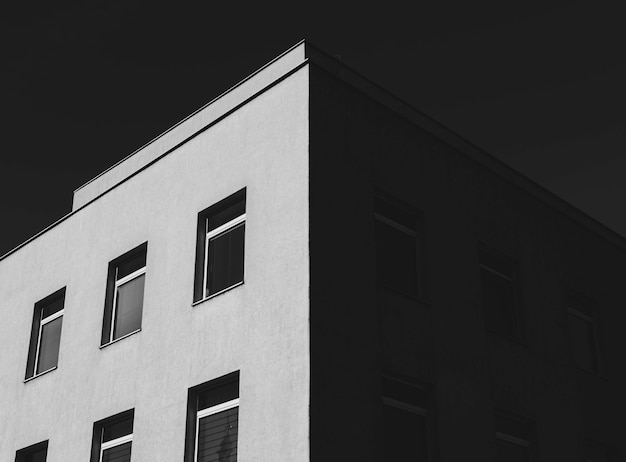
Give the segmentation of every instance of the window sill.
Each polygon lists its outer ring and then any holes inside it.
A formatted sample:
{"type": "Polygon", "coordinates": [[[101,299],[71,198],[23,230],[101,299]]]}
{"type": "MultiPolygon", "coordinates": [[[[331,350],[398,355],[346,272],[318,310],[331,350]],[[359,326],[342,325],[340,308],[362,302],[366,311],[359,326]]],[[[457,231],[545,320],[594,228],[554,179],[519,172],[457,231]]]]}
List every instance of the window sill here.
{"type": "Polygon", "coordinates": [[[102,349],[108,346],[118,342],[140,332],[141,332],[141,328],[138,329],[125,335],[100,346],[99,348],[102,349]]]}
{"type": "Polygon", "coordinates": [[[220,291],[210,295],[204,298],[199,300],[192,303],[192,307],[194,307],[205,302],[206,301],[211,299],[231,290],[244,284],[244,281],[241,281],[220,291]]]}
{"type": "Polygon", "coordinates": [[[24,382],[25,383],[29,382],[33,380],[57,369],[58,367],[59,366],[55,366],[51,368],[25,379],[24,382]]]}
{"type": "Polygon", "coordinates": [[[580,374],[588,376],[594,378],[603,380],[608,382],[609,380],[606,374],[589,370],[575,364],[575,368],[580,374]]]}

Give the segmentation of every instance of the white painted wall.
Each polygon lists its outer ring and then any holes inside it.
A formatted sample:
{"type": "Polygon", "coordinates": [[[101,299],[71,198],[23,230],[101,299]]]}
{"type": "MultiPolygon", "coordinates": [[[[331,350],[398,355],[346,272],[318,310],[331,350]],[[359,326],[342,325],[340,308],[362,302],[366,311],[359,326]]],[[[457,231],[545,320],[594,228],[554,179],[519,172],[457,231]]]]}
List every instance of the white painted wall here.
{"type": "Polygon", "coordinates": [[[0,461],[12,461],[18,449],[49,439],[48,462],[89,461],[93,422],[131,408],[135,408],[133,462],[183,461],[187,388],[240,369],[240,433],[238,447],[240,461],[308,461],[309,391],[308,118],[308,70],[305,66],[182,146],[0,261],[0,461]],[[247,190],[245,260],[245,284],[192,308],[197,213],[245,186],[247,190]],[[99,349],[108,262],[147,240],[148,248],[142,331],[103,349],[99,349]],[[67,285],[58,369],[24,384],[24,378],[34,303],[67,285]]]}
{"type": "Polygon", "coordinates": [[[236,108],[243,102],[250,98],[299,66],[305,61],[306,47],[305,42],[300,42],[213,100],[132,154],[128,156],[75,191],[73,199],[72,210],[76,210],[93,200],[130,175],[166,153],[200,130],[236,108]]]}

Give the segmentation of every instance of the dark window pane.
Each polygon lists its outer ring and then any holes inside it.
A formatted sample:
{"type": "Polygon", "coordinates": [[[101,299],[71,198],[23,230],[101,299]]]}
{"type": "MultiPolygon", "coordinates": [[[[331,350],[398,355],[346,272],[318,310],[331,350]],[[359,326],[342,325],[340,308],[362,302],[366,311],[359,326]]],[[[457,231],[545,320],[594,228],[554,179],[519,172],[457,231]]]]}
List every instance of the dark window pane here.
{"type": "Polygon", "coordinates": [[[495,425],[498,432],[514,436],[528,441],[531,437],[531,430],[532,426],[524,419],[516,417],[504,415],[497,413],[495,416],[495,425]]]}
{"type": "Polygon", "coordinates": [[[379,284],[390,289],[396,290],[405,294],[415,296],[417,295],[417,264],[416,241],[415,236],[405,233],[377,220],[375,226],[377,279],[379,284]]]}
{"type": "Polygon", "coordinates": [[[529,448],[527,446],[523,446],[496,438],[496,455],[495,462],[530,462],[529,448]]]}
{"type": "Polygon", "coordinates": [[[596,446],[589,444],[585,444],[585,450],[586,462],[609,462],[609,454],[607,449],[596,446]]]}
{"type": "Polygon", "coordinates": [[[134,331],[141,327],[142,310],[143,302],[145,274],[142,275],[118,287],[117,292],[114,331],[114,339],[115,339],[134,331]]]}
{"type": "Polygon", "coordinates": [[[208,219],[208,232],[224,224],[245,213],[245,200],[241,200],[237,202],[219,212],[212,214],[208,219]]]}
{"type": "Polygon", "coordinates": [[[415,462],[428,462],[428,446],[427,442],[428,438],[426,417],[412,412],[394,407],[395,406],[383,405],[383,411],[384,423],[383,427],[384,435],[384,462],[408,461],[415,462]]]}
{"type": "Polygon", "coordinates": [[[375,198],[375,212],[415,232],[417,223],[416,217],[415,213],[401,207],[394,205],[379,198],[375,198]]]}
{"type": "Polygon", "coordinates": [[[209,272],[207,280],[207,289],[209,295],[229,287],[239,282],[243,281],[244,255],[244,224],[242,224],[214,238],[209,240],[209,272]]]}
{"type": "Polygon", "coordinates": [[[426,399],[425,390],[420,387],[414,386],[386,377],[384,377],[382,382],[383,396],[424,408],[426,407],[426,399]]]}
{"type": "Polygon", "coordinates": [[[103,451],[102,458],[102,462],[130,462],[131,458],[131,449],[132,443],[128,442],[121,445],[110,448],[103,451]]]}
{"type": "Polygon", "coordinates": [[[105,426],[103,431],[102,442],[106,443],[107,442],[133,433],[133,418],[127,418],[125,419],[105,426]]]}
{"type": "Polygon", "coordinates": [[[586,370],[593,372],[597,372],[597,364],[595,350],[595,341],[593,333],[593,327],[592,323],[577,316],[570,313],[569,318],[569,322],[572,347],[575,361],[578,366],[586,370]]]}
{"type": "Polygon", "coordinates": [[[490,268],[499,273],[511,279],[514,279],[514,265],[513,260],[508,257],[499,255],[495,255],[489,251],[481,250],[480,255],[480,263],[485,266],[490,268]]]}
{"type": "Polygon", "coordinates": [[[146,252],[145,250],[131,258],[123,261],[118,264],[117,276],[116,279],[119,280],[128,275],[146,266],[146,252]]]}
{"type": "Polygon", "coordinates": [[[237,458],[238,411],[238,407],[226,411],[211,415],[203,418],[199,420],[198,437],[198,462],[236,462],[237,458]]]}
{"type": "Polygon", "coordinates": [[[49,316],[63,309],[64,305],[64,298],[62,297],[48,304],[42,308],[41,319],[44,319],[49,316]]]}
{"type": "Polygon", "coordinates": [[[518,332],[516,315],[515,296],[515,288],[513,282],[495,274],[487,269],[482,268],[481,274],[482,280],[482,292],[487,326],[489,330],[505,335],[513,337],[517,336],[518,332]]]}
{"type": "Polygon", "coordinates": [[[199,393],[198,400],[198,410],[202,410],[220,403],[226,402],[236,398],[239,396],[238,381],[232,381],[225,384],[199,393]]]}
{"type": "Polygon", "coordinates": [[[145,243],[109,263],[109,269],[107,283],[107,291],[101,340],[102,345],[138,330],[141,326],[141,320],[144,290],[147,243],[145,243]],[[143,270],[140,276],[136,277],[122,285],[118,285],[120,280],[138,271],[143,270]]]}
{"type": "Polygon", "coordinates": [[[33,452],[26,454],[20,458],[18,458],[18,461],[23,462],[46,462],[47,450],[47,448],[43,448],[43,449],[33,452]]]}
{"type": "Polygon", "coordinates": [[[39,354],[36,374],[37,373],[43,372],[57,365],[61,332],[63,316],[61,316],[47,323],[42,326],[41,336],[39,348],[39,354]]]}

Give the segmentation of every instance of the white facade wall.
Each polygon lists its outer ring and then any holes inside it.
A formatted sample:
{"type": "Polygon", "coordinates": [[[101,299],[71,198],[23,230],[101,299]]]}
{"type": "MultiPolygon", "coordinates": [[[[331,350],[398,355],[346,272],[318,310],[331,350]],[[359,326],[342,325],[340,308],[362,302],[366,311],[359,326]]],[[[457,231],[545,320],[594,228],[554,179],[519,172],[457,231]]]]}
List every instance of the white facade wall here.
{"type": "Polygon", "coordinates": [[[306,46],[304,42],[300,42],[215,99],[198,110],[135,152],[76,190],[73,199],[72,210],[76,210],[93,200],[139,169],[156,160],[176,146],[208,125],[231,111],[263,89],[277,81],[302,64],[306,58],[306,46]]]}
{"type": "Polygon", "coordinates": [[[94,422],[134,407],[135,411],[132,457],[133,462],[183,461],[188,388],[232,372],[240,370],[239,461],[306,461],[309,456],[309,375],[308,66],[304,66],[164,157],[78,211],[0,261],[0,461],[13,461],[16,450],[49,439],[48,462],[89,461],[94,422]],[[197,213],[246,186],[245,284],[192,307],[197,213]],[[108,262],[148,240],[146,281],[141,332],[100,349],[108,262]],[[57,369],[25,383],[24,379],[34,303],[66,285],[65,308],[57,369]]]}

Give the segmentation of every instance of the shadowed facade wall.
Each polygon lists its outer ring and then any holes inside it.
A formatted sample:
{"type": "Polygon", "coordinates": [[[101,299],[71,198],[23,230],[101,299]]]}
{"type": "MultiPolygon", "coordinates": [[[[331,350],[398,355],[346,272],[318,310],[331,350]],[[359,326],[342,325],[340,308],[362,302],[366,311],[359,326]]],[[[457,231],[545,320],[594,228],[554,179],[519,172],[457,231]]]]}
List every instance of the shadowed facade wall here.
{"type": "Polygon", "coordinates": [[[310,156],[311,160],[311,451],[313,460],[383,460],[381,375],[390,373],[408,377],[425,386],[431,397],[433,460],[492,460],[494,449],[494,410],[506,411],[534,422],[539,460],[583,460],[583,445],[586,438],[611,446],[614,454],[624,452],[618,408],[624,409],[623,389],[626,384],[620,356],[626,345],[618,330],[626,318],[622,309],[625,251],[505,180],[318,67],[311,66],[310,156]],[[373,205],[376,191],[383,191],[422,212],[424,221],[426,295],[413,299],[383,289],[376,284],[373,205]],[[511,257],[519,267],[519,298],[523,332],[522,341],[512,341],[486,330],[479,264],[479,245],[485,245],[511,257]],[[595,300],[603,367],[600,374],[591,374],[576,367],[571,353],[565,294],[570,287],[595,300]]]}

